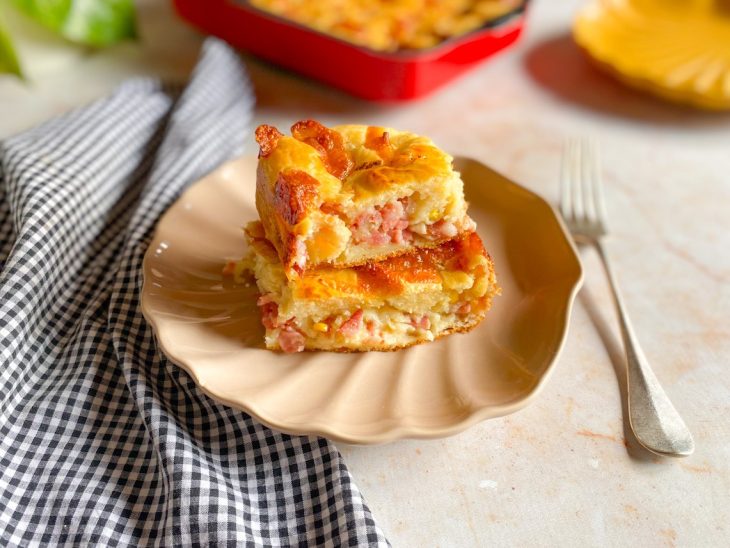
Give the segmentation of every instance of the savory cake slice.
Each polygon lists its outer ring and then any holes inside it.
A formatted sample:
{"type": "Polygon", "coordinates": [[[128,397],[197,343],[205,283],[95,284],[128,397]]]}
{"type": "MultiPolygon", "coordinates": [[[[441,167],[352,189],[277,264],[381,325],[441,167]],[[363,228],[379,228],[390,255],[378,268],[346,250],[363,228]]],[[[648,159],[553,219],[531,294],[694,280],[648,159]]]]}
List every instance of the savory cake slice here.
{"type": "Polygon", "coordinates": [[[262,225],[253,221],[246,229],[250,250],[245,262],[247,269],[253,271],[261,295],[258,301],[266,331],[265,339],[267,348],[293,352],[315,349],[345,351],[393,350],[432,340],[452,332],[471,330],[482,320],[498,290],[492,262],[476,232],[465,233],[435,248],[412,250],[408,253],[379,262],[341,269],[323,266],[304,272],[298,279],[287,282],[282,264],[274,248],[265,237],[262,225]]]}
{"type": "Polygon", "coordinates": [[[260,146],[257,176],[256,205],[268,239],[273,243],[283,264],[287,278],[292,279],[307,269],[325,263],[337,266],[351,266],[403,253],[414,247],[434,247],[462,232],[474,230],[476,224],[467,216],[461,176],[453,170],[452,157],[442,151],[428,138],[397,130],[361,125],[346,125],[328,129],[312,119],[293,124],[290,137],[283,135],[274,127],[263,125],[256,129],[256,139],[260,146]]]}

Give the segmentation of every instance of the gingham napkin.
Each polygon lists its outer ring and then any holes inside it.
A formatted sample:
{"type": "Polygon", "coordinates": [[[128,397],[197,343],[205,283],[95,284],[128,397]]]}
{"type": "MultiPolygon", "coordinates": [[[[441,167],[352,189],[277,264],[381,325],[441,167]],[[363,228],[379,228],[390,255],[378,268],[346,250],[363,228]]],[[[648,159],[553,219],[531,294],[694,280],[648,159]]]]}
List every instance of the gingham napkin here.
{"type": "Polygon", "coordinates": [[[217,404],[199,391],[185,372],[164,359],[138,307],[142,259],[158,218],[187,185],[236,154],[250,126],[253,97],[239,57],[220,41],[208,40],[189,84],[181,93],[173,93],[156,81],[141,79],[124,84],[109,97],[0,144],[0,546],[50,545],[96,546],[387,545],[336,449],[324,439],[288,436],[271,431],[243,413],[217,404]]]}

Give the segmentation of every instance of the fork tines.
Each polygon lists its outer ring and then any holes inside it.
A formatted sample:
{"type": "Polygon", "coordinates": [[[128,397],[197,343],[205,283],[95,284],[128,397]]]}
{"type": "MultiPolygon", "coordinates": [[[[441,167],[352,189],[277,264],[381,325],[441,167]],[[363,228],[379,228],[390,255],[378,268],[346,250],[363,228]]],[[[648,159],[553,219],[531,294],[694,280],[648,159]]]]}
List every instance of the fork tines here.
{"type": "Polygon", "coordinates": [[[594,139],[579,139],[573,138],[567,140],[564,147],[561,174],[561,193],[560,212],[572,231],[591,236],[599,236],[606,232],[606,215],[597,144],[594,139]]]}

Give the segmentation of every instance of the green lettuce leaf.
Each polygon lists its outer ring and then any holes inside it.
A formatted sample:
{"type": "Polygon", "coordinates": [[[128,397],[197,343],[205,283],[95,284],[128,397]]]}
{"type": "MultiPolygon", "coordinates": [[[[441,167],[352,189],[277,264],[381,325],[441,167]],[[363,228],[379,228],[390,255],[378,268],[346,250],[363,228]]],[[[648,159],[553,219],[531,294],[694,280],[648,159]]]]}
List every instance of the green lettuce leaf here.
{"type": "Polygon", "coordinates": [[[10,37],[0,20],[0,73],[10,73],[22,77],[22,72],[10,37]]]}
{"type": "Polygon", "coordinates": [[[50,29],[59,33],[70,41],[91,46],[106,46],[127,38],[135,37],[134,0],[10,0],[12,4],[36,21],[50,29]]]}

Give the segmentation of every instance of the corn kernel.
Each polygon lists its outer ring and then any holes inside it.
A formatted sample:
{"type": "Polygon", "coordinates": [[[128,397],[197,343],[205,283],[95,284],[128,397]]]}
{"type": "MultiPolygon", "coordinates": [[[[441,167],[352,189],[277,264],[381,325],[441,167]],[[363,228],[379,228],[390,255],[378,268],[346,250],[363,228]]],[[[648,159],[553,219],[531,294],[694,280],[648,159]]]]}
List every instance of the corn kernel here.
{"type": "Polygon", "coordinates": [[[474,285],[472,289],[472,293],[477,297],[481,297],[485,295],[487,291],[489,284],[489,280],[483,277],[479,279],[474,285]]]}
{"type": "Polygon", "coordinates": [[[316,331],[326,333],[329,329],[328,325],[322,322],[318,322],[313,324],[313,329],[316,331]]]}
{"type": "Polygon", "coordinates": [[[469,260],[468,267],[471,271],[482,265],[486,266],[489,263],[486,257],[480,254],[476,254],[469,260]]]}
{"type": "Polygon", "coordinates": [[[459,291],[468,289],[472,286],[474,282],[473,278],[466,273],[461,271],[445,271],[441,273],[443,284],[446,289],[451,289],[459,291]]]}

